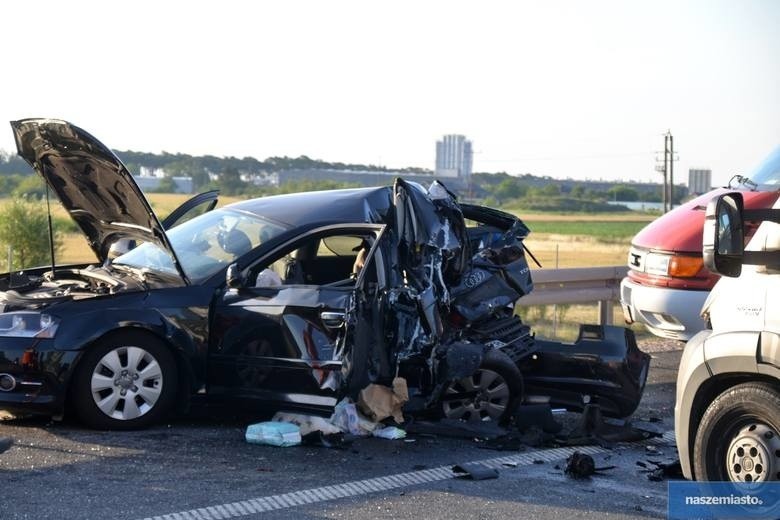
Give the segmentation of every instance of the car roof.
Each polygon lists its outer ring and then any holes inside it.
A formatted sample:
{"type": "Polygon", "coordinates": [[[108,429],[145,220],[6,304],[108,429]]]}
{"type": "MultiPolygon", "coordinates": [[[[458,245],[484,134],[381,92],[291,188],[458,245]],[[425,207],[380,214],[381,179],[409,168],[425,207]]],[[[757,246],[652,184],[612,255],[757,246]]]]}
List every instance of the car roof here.
{"type": "Polygon", "coordinates": [[[323,222],[333,223],[338,222],[383,222],[392,207],[392,187],[381,187],[345,189],[296,193],[263,197],[230,204],[225,208],[252,213],[294,227],[323,222]]]}

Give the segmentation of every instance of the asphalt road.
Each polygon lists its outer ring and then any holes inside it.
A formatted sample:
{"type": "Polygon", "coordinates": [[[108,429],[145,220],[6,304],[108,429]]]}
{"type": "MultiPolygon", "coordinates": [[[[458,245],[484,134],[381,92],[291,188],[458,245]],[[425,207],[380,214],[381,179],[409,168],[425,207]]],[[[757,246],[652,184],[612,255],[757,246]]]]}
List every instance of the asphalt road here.
{"type": "MultiPolygon", "coordinates": [[[[405,440],[358,439],[346,451],[311,447],[278,448],[246,444],[243,438],[246,422],[233,419],[187,419],[139,432],[97,432],[84,429],[76,423],[17,418],[0,421],[0,437],[12,437],[16,444],[0,458],[0,517],[6,519],[39,518],[94,519],[176,518],[180,520],[230,518],[436,518],[459,519],[488,518],[663,518],[666,514],[666,482],[650,482],[638,462],[675,459],[676,454],[670,437],[649,443],[621,445],[612,449],[590,448],[597,466],[616,466],[587,480],[574,480],[561,471],[568,451],[532,448],[521,452],[494,451],[473,440],[416,435],[405,440]],[[478,481],[451,478],[450,466],[468,461],[485,461],[499,470],[499,479],[478,481]]],[[[658,417],[662,430],[672,431],[674,384],[681,345],[651,340],[640,345],[653,355],[647,391],[635,418],[658,417]]]]}

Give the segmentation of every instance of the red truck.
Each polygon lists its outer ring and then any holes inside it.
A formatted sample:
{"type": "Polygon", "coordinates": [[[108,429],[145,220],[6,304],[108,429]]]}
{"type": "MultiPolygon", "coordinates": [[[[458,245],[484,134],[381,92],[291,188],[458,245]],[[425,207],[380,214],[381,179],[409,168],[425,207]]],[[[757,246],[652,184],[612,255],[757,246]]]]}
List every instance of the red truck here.
{"type": "Polygon", "coordinates": [[[702,255],[702,233],[707,202],[720,195],[736,190],[742,191],[746,209],[771,208],[780,193],[780,146],[748,176],[734,175],[727,188],[718,188],[685,203],[647,225],[634,237],[628,256],[628,274],[621,283],[621,301],[626,321],[643,323],[649,331],[658,336],[686,341],[706,326],[699,314],[705,299],[719,277],[705,268],[702,255]]]}

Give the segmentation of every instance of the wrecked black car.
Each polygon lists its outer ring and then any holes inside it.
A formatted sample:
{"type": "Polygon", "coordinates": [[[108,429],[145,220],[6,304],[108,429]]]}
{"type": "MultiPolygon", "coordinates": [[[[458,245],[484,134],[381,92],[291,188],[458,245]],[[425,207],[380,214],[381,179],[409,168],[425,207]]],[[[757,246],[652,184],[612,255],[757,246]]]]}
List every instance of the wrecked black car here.
{"type": "Polygon", "coordinates": [[[19,154],[41,175],[86,236],[100,264],[40,267],[0,276],[0,409],[61,416],[69,404],[86,424],[97,428],[126,429],[146,426],[174,410],[185,411],[193,404],[329,412],[340,398],[354,395],[371,383],[390,385],[397,376],[407,379],[410,411],[468,420],[505,419],[520,401],[545,399],[554,405],[576,409],[596,398],[608,415],[630,416],[641,399],[649,358],[638,350],[631,331],[607,327],[586,327],[575,345],[536,341],[531,331],[514,312],[514,303],[533,288],[523,240],[530,230],[517,218],[496,210],[457,202],[456,197],[437,181],[427,188],[398,179],[392,187],[353,189],[274,196],[240,202],[193,216],[201,205],[214,206],[213,197],[195,198],[162,225],[126,168],[110,150],[86,132],[64,121],[35,119],[12,122],[19,154]],[[114,258],[111,246],[132,240],[141,245],[114,258]]]}

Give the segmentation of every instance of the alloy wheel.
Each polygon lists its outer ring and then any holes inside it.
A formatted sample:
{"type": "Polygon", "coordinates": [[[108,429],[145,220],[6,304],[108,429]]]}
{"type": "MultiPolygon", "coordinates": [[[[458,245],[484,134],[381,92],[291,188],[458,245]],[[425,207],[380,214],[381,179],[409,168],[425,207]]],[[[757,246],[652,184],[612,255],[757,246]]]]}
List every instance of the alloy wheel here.
{"type": "Polygon", "coordinates": [[[442,409],[445,417],[452,419],[475,420],[499,420],[506,410],[511,398],[511,391],[503,377],[498,373],[489,369],[483,368],[478,370],[472,375],[452,382],[445,391],[442,400],[442,409]]]}
{"type": "Polygon", "coordinates": [[[143,348],[132,346],[122,346],[111,350],[98,361],[91,375],[90,384],[91,393],[96,405],[105,415],[118,420],[132,420],[144,415],[154,408],[161,395],[163,384],[163,375],[160,365],[153,355],[143,348]]]}

